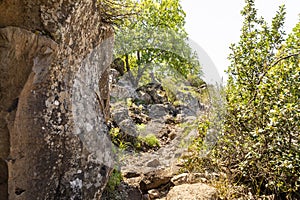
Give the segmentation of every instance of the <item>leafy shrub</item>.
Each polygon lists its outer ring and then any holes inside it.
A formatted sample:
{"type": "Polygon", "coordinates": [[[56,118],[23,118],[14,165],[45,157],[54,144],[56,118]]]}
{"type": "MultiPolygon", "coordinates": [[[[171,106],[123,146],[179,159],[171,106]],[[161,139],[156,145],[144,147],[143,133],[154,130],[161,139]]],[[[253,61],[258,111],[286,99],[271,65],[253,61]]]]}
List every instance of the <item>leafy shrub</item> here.
{"type": "Polygon", "coordinates": [[[144,137],[139,137],[139,141],[140,140],[146,143],[148,146],[153,147],[159,147],[160,145],[160,143],[157,137],[153,134],[150,134],[144,137]]]}
{"type": "Polygon", "coordinates": [[[129,139],[127,138],[123,136],[122,137],[121,131],[119,127],[115,127],[111,128],[109,133],[110,133],[112,143],[116,145],[119,148],[114,150],[117,152],[117,151],[121,151],[121,152],[125,150],[130,146],[130,142],[126,141],[129,139]]]}
{"type": "Polygon", "coordinates": [[[120,132],[120,128],[116,127],[114,127],[110,129],[110,132],[109,132],[113,140],[117,138],[120,132]]]}
{"type": "Polygon", "coordinates": [[[116,169],[114,169],[108,181],[106,188],[109,191],[114,191],[117,186],[120,185],[120,184],[123,179],[122,175],[120,171],[116,169]]]}
{"type": "Polygon", "coordinates": [[[232,52],[230,56],[231,64],[228,71],[229,75],[227,90],[227,111],[224,131],[220,138],[219,144],[215,156],[219,158],[227,169],[232,179],[248,186],[258,195],[265,194],[274,194],[292,199],[295,195],[300,198],[300,133],[300,68],[299,63],[300,45],[300,22],[284,44],[284,33],[282,29],[285,12],[285,8],[281,7],[272,21],[272,25],[268,27],[265,21],[256,17],[256,12],[253,0],[246,0],[247,4],[242,13],[245,17],[240,43],[231,47],[232,52]]]}
{"type": "Polygon", "coordinates": [[[246,195],[248,193],[257,197],[250,197],[256,199],[263,196],[274,195],[276,199],[300,199],[300,68],[300,23],[297,24],[292,33],[285,39],[285,34],[282,29],[285,13],[284,7],[280,7],[270,26],[261,18],[257,18],[253,0],[246,0],[246,5],[242,13],[245,19],[239,43],[231,46],[232,53],[229,57],[231,64],[228,70],[229,77],[226,92],[227,103],[226,107],[225,122],[219,136],[219,141],[213,150],[206,156],[199,156],[199,150],[186,160],[187,164],[186,169],[191,170],[215,172],[219,174],[219,178],[212,180],[211,184],[215,183],[224,198],[231,199],[243,196],[243,199],[251,199],[246,195]],[[223,186],[218,185],[221,178],[226,180],[224,184],[232,188],[239,186],[236,191],[224,190],[223,186]]]}

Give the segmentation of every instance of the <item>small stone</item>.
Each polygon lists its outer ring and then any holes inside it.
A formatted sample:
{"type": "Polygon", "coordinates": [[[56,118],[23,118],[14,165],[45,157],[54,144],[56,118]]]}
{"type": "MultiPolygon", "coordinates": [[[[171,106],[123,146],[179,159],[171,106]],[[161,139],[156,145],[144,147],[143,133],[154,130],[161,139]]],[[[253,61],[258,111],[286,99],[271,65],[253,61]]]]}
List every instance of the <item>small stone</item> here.
{"type": "Polygon", "coordinates": [[[149,162],[147,164],[148,167],[158,167],[160,164],[159,160],[155,159],[154,159],[149,162]]]}
{"type": "Polygon", "coordinates": [[[159,198],[160,196],[160,194],[158,190],[156,189],[152,189],[148,191],[148,192],[150,199],[159,198]]]}
{"type": "Polygon", "coordinates": [[[200,178],[200,181],[203,183],[207,183],[209,181],[205,178],[200,178]]]}
{"type": "Polygon", "coordinates": [[[175,139],[176,135],[176,134],[177,133],[173,132],[170,134],[169,135],[170,140],[171,140],[175,139]]]}
{"type": "Polygon", "coordinates": [[[73,45],[73,39],[71,37],[69,41],[69,46],[73,45]]]}
{"type": "Polygon", "coordinates": [[[171,181],[175,186],[183,184],[188,182],[188,173],[182,173],[184,174],[180,174],[175,176],[171,179],[171,181]]]}

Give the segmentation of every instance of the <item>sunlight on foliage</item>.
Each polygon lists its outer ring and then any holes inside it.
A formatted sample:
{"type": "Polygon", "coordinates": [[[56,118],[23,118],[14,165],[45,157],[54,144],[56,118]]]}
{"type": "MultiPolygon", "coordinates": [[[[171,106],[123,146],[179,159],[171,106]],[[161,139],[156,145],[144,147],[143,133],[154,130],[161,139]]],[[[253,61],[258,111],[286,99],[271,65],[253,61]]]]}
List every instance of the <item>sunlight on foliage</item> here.
{"type": "Polygon", "coordinates": [[[160,145],[160,143],[157,137],[153,134],[150,134],[144,137],[141,137],[141,136],[137,139],[144,142],[149,146],[152,147],[159,147],[160,145]]]}
{"type": "Polygon", "coordinates": [[[257,18],[253,0],[248,0],[247,4],[242,13],[245,19],[240,42],[231,46],[232,53],[229,57],[231,64],[228,70],[229,76],[227,90],[227,112],[224,132],[219,142],[219,148],[216,152],[227,168],[234,174],[232,179],[245,184],[252,188],[257,195],[272,193],[277,195],[286,194],[289,198],[299,192],[300,162],[299,134],[300,120],[299,116],[300,110],[300,75],[299,58],[300,50],[299,23],[285,42],[283,28],[285,12],[284,7],[280,7],[270,26],[261,18],[257,18]]]}
{"type": "Polygon", "coordinates": [[[153,74],[157,66],[162,72],[169,68],[175,69],[180,75],[185,77],[190,74],[200,75],[200,66],[196,54],[192,51],[187,42],[187,34],[184,28],[185,21],[185,14],[178,0],[164,0],[160,1],[156,0],[144,0],[136,2],[135,10],[137,10],[138,14],[125,19],[119,26],[116,26],[115,51],[115,56],[121,58],[124,62],[125,67],[133,85],[138,86],[142,78],[149,82],[156,82],[153,74]]]}
{"type": "MultiPolygon", "coordinates": [[[[233,199],[239,197],[245,199],[262,197],[272,195],[277,199],[300,199],[300,193],[300,73],[300,23],[298,23],[291,34],[286,38],[283,29],[285,14],[285,7],[281,6],[274,17],[271,25],[267,24],[263,18],[258,18],[253,0],[246,0],[246,5],[241,13],[245,18],[239,43],[232,45],[229,58],[231,62],[227,72],[229,76],[226,88],[226,97],[227,101],[225,119],[223,129],[220,133],[217,144],[207,156],[199,156],[199,150],[194,152],[193,156],[186,158],[186,164],[185,169],[190,170],[203,171],[207,170],[218,173],[225,180],[226,189],[222,186],[217,186],[225,199],[233,199]],[[235,185],[243,188],[241,192],[228,190],[229,185],[235,185]]],[[[212,182],[219,184],[219,180],[212,180],[212,182]]]]}

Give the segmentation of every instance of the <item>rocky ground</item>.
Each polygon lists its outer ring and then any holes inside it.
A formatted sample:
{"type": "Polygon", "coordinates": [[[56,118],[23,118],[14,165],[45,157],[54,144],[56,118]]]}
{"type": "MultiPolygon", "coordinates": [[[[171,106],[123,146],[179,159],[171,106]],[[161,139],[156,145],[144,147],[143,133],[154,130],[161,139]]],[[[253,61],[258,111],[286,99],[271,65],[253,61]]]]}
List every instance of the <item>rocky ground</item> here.
{"type": "Polygon", "coordinates": [[[177,96],[185,98],[185,102],[176,104],[169,99],[166,91],[162,85],[158,83],[150,83],[134,89],[124,75],[118,82],[113,85],[111,99],[111,111],[112,115],[111,128],[119,131],[111,137],[117,148],[119,163],[118,168],[122,174],[123,180],[113,188],[107,188],[102,197],[103,200],[114,199],[127,200],[156,199],[166,199],[170,200],[183,199],[216,199],[216,189],[202,183],[206,180],[205,175],[197,174],[180,173],[180,168],[182,164],[181,155],[187,152],[187,148],[191,143],[193,139],[197,137],[197,119],[207,110],[206,106],[200,103],[198,99],[193,97],[187,93],[177,92],[177,96]],[[153,144],[149,144],[146,138],[150,135],[154,136],[158,140],[153,144]]]}

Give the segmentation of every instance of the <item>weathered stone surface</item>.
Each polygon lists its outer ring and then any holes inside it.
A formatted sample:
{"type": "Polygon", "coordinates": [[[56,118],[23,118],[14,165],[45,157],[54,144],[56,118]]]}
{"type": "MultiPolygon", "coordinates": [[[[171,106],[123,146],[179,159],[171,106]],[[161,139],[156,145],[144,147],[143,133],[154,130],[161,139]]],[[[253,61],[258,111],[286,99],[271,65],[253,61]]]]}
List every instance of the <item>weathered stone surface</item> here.
{"type": "Polygon", "coordinates": [[[102,195],[101,200],[142,200],[142,194],[140,190],[135,186],[128,185],[127,183],[123,182],[121,182],[113,191],[111,190],[105,190],[102,195]]]}
{"type": "Polygon", "coordinates": [[[160,163],[158,159],[154,159],[150,161],[147,163],[148,168],[149,167],[154,167],[155,168],[159,166],[160,164],[160,163]]]}
{"type": "Polygon", "coordinates": [[[216,200],[217,198],[217,193],[216,189],[207,185],[201,183],[197,183],[195,184],[185,184],[176,186],[172,188],[169,192],[167,196],[167,200],[216,200]]]}
{"type": "Polygon", "coordinates": [[[165,105],[161,104],[154,104],[150,106],[149,111],[149,117],[154,120],[160,121],[164,121],[164,117],[167,116],[168,112],[167,107],[166,109],[165,105]]]}
{"type": "MultiPolygon", "coordinates": [[[[5,166],[11,163],[15,163],[17,158],[11,154],[9,155],[9,150],[10,146],[9,141],[12,143],[21,141],[21,143],[25,141],[26,134],[22,133],[24,130],[20,129],[18,135],[13,136],[12,134],[14,127],[15,120],[22,121],[26,119],[18,119],[16,116],[17,109],[20,104],[20,94],[28,80],[34,78],[29,74],[39,73],[37,67],[33,69],[34,62],[44,62],[45,65],[49,64],[48,60],[51,60],[56,48],[56,43],[44,37],[40,37],[27,31],[16,28],[10,27],[0,30],[0,56],[1,60],[0,69],[0,86],[1,98],[0,102],[1,114],[0,118],[1,128],[0,132],[1,138],[6,138],[1,141],[1,158],[6,161],[5,166]]],[[[21,193],[22,189],[19,187],[14,189],[13,193],[21,193]]],[[[24,153],[20,148],[18,157],[24,157],[24,153]]],[[[4,192],[7,194],[7,184],[4,192]]],[[[7,167],[2,171],[7,171],[7,167]]],[[[32,138],[28,138],[29,142],[32,138]]],[[[40,78],[43,78],[41,74],[40,78]]],[[[33,130],[36,127],[32,127],[33,130]]],[[[26,111],[30,112],[31,110],[26,111]]]]}
{"type": "Polygon", "coordinates": [[[117,105],[112,114],[112,118],[117,124],[118,122],[118,124],[127,119],[129,119],[129,115],[128,110],[127,108],[122,106],[123,105],[117,105]],[[121,108],[118,108],[119,107],[121,108]]]}
{"type": "Polygon", "coordinates": [[[1,197],[17,200],[42,199],[99,199],[107,180],[112,162],[112,156],[109,151],[110,143],[106,137],[107,131],[105,124],[105,119],[108,114],[108,72],[112,57],[113,32],[110,26],[102,24],[96,1],[74,1],[68,0],[56,1],[2,0],[0,4],[0,56],[0,157],[0,187],[1,197]]]}
{"type": "Polygon", "coordinates": [[[173,172],[169,170],[156,170],[158,171],[154,171],[144,174],[143,180],[140,183],[140,188],[143,192],[151,189],[155,189],[160,187],[161,186],[169,183],[173,175],[173,172]]]}
{"type": "MultiPolygon", "coordinates": [[[[191,184],[200,182],[202,183],[206,183],[207,181],[208,176],[214,176],[212,175],[214,174],[204,173],[184,173],[177,175],[172,178],[171,181],[175,186],[183,184],[187,184],[187,183],[191,184]]],[[[213,177],[209,177],[211,178],[213,177]]],[[[214,178],[216,178],[215,176],[214,178]]]]}
{"type": "Polygon", "coordinates": [[[184,174],[180,174],[175,176],[171,179],[171,181],[175,186],[183,184],[188,183],[188,178],[189,174],[187,173],[182,173],[184,174]]]}
{"type": "Polygon", "coordinates": [[[132,120],[130,119],[127,119],[123,120],[123,121],[119,123],[119,126],[121,129],[125,134],[125,135],[129,134],[131,136],[137,137],[136,128],[136,127],[132,120]]]}
{"type": "Polygon", "coordinates": [[[139,96],[140,100],[145,101],[145,103],[150,104],[162,104],[168,101],[167,98],[166,94],[161,84],[155,83],[150,83],[146,85],[140,87],[136,90],[139,96]]]}

